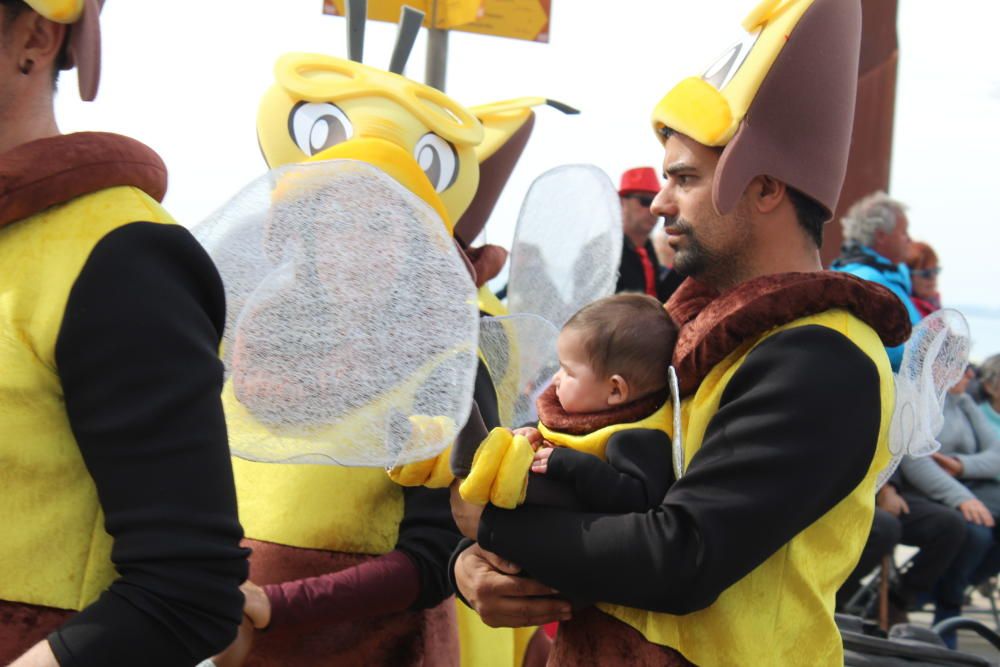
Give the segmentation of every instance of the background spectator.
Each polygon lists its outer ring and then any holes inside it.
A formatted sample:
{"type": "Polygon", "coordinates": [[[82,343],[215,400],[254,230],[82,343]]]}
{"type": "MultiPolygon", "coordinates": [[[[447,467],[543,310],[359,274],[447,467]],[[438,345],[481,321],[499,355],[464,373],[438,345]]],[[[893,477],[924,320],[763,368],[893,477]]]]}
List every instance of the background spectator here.
{"type": "Polygon", "coordinates": [[[979,378],[980,388],[986,399],[979,405],[980,409],[984,414],[988,422],[992,424],[996,432],[1000,435],[1000,354],[995,354],[984,361],[981,365],[979,371],[979,378]]]}
{"type": "Polygon", "coordinates": [[[619,193],[622,209],[622,223],[624,239],[616,293],[629,291],[646,293],[664,302],[681,282],[681,278],[661,265],[650,237],[659,220],[649,209],[660,188],[660,180],[652,167],[638,167],[623,172],[620,182],[619,193]]]}
{"type": "Polygon", "coordinates": [[[910,244],[906,257],[906,264],[910,271],[912,286],[912,294],[911,298],[921,316],[924,317],[941,308],[941,303],[937,285],[937,277],[941,270],[937,255],[931,246],[925,242],[915,241],[910,244]]]}
{"type": "MultiPolygon", "coordinates": [[[[833,269],[847,272],[864,279],[878,283],[888,288],[899,298],[906,308],[912,323],[917,323],[922,317],[911,299],[912,287],[908,267],[903,263],[910,244],[905,206],[882,192],[878,191],[860,200],[853,205],[841,222],[843,230],[844,244],[841,255],[832,265],[833,269]]],[[[886,348],[894,371],[898,369],[902,359],[903,345],[886,348]]]]}

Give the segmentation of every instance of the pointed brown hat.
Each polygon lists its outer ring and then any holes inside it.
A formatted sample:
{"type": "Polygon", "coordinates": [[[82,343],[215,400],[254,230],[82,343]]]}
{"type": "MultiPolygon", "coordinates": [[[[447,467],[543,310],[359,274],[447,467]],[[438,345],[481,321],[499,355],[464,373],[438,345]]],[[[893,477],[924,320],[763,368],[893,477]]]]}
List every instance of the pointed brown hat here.
{"type": "Polygon", "coordinates": [[[95,99],[99,84],[101,63],[101,40],[99,18],[105,0],[25,0],[30,7],[48,20],[69,25],[62,69],[77,67],[80,95],[85,102],[95,99]]]}
{"type": "Polygon", "coordinates": [[[715,173],[712,201],[720,215],[730,212],[753,178],[766,174],[805,194],[825,207],[830,220],[837,203],[846,171],[854,114],[861,35],[860,0],[763,0],[742,23],[748,34],[700,77],[685,78],[666,95],[653,112],[653,124],[661,139],[672,131],[682,133],[707,146],[725,146],[715,173]]]}

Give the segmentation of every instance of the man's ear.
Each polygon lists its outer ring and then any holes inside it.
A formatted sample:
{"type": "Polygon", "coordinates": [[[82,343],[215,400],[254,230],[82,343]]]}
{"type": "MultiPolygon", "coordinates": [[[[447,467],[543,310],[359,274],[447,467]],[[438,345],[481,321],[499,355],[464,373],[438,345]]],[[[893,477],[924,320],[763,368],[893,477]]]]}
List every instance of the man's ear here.
{"type": "Polygon", "coordinates": [[[788,198],[787,187],[783,182],[769,176],[763,175],[755,178],[753,182],[753,191],[754,195],[752,203],[759,213],[770,213],[777,209],[780,204],[788,198]]]}
{"type": "Polygon", "coordinates": [[[609,406],[621,405],[628,402],[630,394],[630,389],[626,380],[621,375],[615,374],[608,379],[611,385],[611,391],[607,401],[609,406]]]}

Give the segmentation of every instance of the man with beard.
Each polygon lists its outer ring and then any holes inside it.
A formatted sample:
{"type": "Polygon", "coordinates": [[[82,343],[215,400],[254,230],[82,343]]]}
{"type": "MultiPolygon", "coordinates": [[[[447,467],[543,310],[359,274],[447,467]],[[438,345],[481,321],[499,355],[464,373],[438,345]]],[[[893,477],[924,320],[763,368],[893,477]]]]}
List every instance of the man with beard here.
{"type": "Polygon", "coordinates": [[[529,507],[507,510],[469,506],[453,493],[453,512],[464,534],[479,541],[455,556],[453,569],[458,591],[490,624],[511,625],[562,620],[550,664],[719,665],[843,665],[842,643],[833,618],[834,596],[860,555],[872,520],[876,479],[890,459],[887,442],[894,399],[893,377],[883,345],[900,343],[910,331],[903,307],[889,291],[846,274],[822,272],[819,251],[823,224],[832,217],[846,169],[857,80],[861,14],[858,0],[794,0],[761,3],[743,23],[749,35],[700,77],[685,79],[667,94],[653,112],[654,127],[664,146],[664,185],[652,205],[652,213],[665,217],[677,270],[690,277],[666,304],[681,331],[673,359],[682,398],[682,474],[658,507],[648,512],[618,515],[529,507]],[[572,600],[598,602],[597,607],[573,607],[553,592],[572,600]],[[510,576],[522,568],[531,578],[510,576]]]}

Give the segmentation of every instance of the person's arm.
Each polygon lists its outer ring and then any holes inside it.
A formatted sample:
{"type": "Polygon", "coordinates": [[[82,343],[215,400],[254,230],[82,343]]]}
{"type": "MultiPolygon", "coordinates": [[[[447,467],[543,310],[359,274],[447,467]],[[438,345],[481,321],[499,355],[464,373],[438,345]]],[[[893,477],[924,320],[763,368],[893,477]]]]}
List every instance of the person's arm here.
{"type": "MultiPolygon", "coordinates": [[[[755,348],[732,377],[710,422],[700,450],[657,508],[644,513],[616,515],[570,512],[525,506],[509,512],[488,506],[482,514],[478,535],[481,547],[523,567],[539,581],[569,597],[601,600],[649,610],[680,614],[701,609],[845,498],[865,477],[874,455],[882,416],[879,377],[875,364],[849,339],[823,326],[804,326],[775,334],[755,348]]],[[[467,599],[476,592],[463,590],[467,599]]]]}
{"type": "Polygon", "coordinates": [[[243,533],[237,518],[236,499],[221,398],[223,368],[217,354],[225,319],[224,294],[219,276],[204,250],[182,226],[135,222],[111,232],[96,245],[71,290],[55,351],[69,421],[88,470],[94,480],[108,532],[114,540],[111,557],[120,577],[96,600],[47,638],[60,665],[135,664],[158,666],[193,664],[229,645],[242,619],[243,598],[238,587],[247,576],[247,550],[238,546],[243,533]]]}
{"type": "Polygon", "coordinates": [[[631,429],[615,433],[609,440],[606,449],[606,462],[592,455],[566,448],[555,448],[550,455],[545,475],[571,483],[586,510],[614,513],[641,512],[659,505],[674,480],[672,468],[670,439],[663,431],[649,429],[631,429]]]}
{"type": "Polygon", "coordinates": [[[941,468],[930,456],[920,457],[904,456],[899,467],[901,473],[908,485],[918,492],[930,499],[956,509],[964,502],[975,498],[974,494],[965,486],[941,468]]]}
{"type": "Polygon", "coordinates": [[[959,406],[962,414],[967,418],[974,433],[979,446],[979,451],[974,454],[953,454],[954,458],[958,459],[962,465],[961,479],[992,479],[1000,476],[1000,436],[988,421],[983,413],[975,404],[971,397],[967,395],[959,396],[959,406]]]}
{"type": "Polygon", "coordinates": [[[372,560],[338,572],[263,587],[271,605],[271,625],[321,621],[330,624],[348,620],[357,621],[375,618],[407,610],[420,610],[435,606],[453,593],[446,566],[460,538],[450,512],[448,489],[429,489],[422,487],[404,487],[404,516],[400,525],[398,541],[393,551],[372,560]]]}

